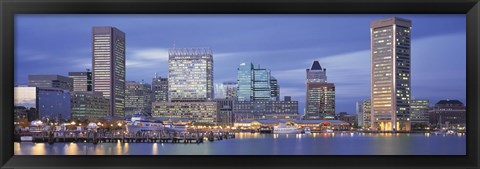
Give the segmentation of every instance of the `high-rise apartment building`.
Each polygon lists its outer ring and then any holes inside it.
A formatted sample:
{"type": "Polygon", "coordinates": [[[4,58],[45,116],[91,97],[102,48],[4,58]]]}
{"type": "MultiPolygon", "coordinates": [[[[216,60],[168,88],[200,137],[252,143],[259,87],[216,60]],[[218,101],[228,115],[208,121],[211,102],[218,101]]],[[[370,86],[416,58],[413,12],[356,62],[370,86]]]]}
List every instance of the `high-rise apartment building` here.
{"type": "Polygon", "coordinates": [[[190,100],[190,101],[195,100],[199,101],[204,100],[212,100],[214,95],[213,78],[213,56],[210,48],[173,48],[169,50],[169,71],[168,80],[169,100],[173,101],[190,100]]]}
{"type": "Polygon", "coordinates": [[[125,81],[126,71],[125,62],[126,58],[125,53],[126,49],[125,40],[125,33],[115,27],[105,26],[100,27],[93,27],[92,32],[92,66],[93,70],[92,74],[93,84],[93,91],[98,92],[102,92],[104,97],[107,97],[110,101],[110,107],[109,116],[124,117],[125,97],[125,81]]]}
{"type": "Polygon", "coordinates": [[[372,129],[376,131],[410,131],[410,113],[411,81],[410,76],[411,72],[410,65],[411,57],[410,53],[411,45],[410,32],[412,24],[410,20],[394,17],[371,22],[371,86],[372,122],[372,129]]]}
{"type": "Polygon", "coordinates": [[[70,72],[69,71],[68,76],[73,79],[73,91],[79,92],[86,91],[92,91],[92,72],[86,71],[88,72],[70,72]]]}
{"type": "Polygon", "coordinates": [[[326,69],[323,69],[318,61],[314,61],[310,69],[306,69],[306,110],[305,114],[304,119],[314,120],[315,119],[333,119],[335,116],[335,87],[334,83],[327,83],[326,69]]]}

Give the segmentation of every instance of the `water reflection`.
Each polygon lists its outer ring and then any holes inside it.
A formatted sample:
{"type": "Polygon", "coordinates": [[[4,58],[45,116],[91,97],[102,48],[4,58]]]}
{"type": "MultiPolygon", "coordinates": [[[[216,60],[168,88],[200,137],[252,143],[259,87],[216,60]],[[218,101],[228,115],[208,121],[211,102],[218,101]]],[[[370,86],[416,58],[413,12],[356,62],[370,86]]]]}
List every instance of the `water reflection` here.
{"type": "Polygon", "coordinates": [[[56,143],[52,145],[41,143],[15,143],[14,146],[15,155],[115,155],[464,155],[466,151],[466,138],[465,134],[461,133],[453,135],[437,135],[425,133],[420,134],[386,133],[361,133],[346,132],[342,133],[323,133],[301,134],[276,134],[240,133],[236,134],[236,139],[229,139],[212,142],[207,141],[203,143],[180,144],[164,143],[100,143],[96,145],[89,143],[56,143]]]}

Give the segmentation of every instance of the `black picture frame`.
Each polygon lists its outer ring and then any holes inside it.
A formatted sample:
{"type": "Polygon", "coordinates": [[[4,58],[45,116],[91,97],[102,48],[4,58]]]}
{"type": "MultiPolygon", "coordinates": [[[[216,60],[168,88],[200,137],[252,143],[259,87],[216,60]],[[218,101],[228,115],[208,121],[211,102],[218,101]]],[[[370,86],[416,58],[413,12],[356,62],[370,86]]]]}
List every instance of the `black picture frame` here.
{"type": "Polygon", "coordinates": [[[479,168],[480,152],[479,145],[480,131],[478,110],[479,82],[480,14],[480,5],[479,0],[440,0],[436,1],[416,0],[274,0],[247,0],[243,1],[227,0],[80,0],[1,0],[0,5],[1,18],[0,31],[1,42],[0,71],[0,109],[0,167],[5,168],[473,168],[479,168]],[[419,14],[465,14],[467,27],[467,57],[466,69],[467,81],[467,156],[335,156],[170,156],[24,156],[14,156],[13,149],[13,99],[14,77],[14,20],[15,14],[158,14],[174,14],[340,14],[382,14],[386,13],[419,14]]]}

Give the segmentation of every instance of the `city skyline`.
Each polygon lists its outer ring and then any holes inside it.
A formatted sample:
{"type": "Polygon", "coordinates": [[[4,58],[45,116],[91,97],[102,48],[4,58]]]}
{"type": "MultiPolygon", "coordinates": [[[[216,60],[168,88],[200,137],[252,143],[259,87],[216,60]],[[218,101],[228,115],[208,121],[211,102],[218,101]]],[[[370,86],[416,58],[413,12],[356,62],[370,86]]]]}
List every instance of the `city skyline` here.
{"type": "MultiPolygon", "coordinates": [[[[327,31],[313,37],[309,36],[303,41],[297,35],[317,32],[307,25],[307,20],[329,20],[323,15],[307,15],[303,18],[298,16],[285,18],[294,22],[303,23],[295,35],[286,33],[285,25],[281,25],[282,19],[274,15],[267,15],[257,18],[248,15],[243,18],[236,16],[240,20],[250,19],[247,23],[237,24],[247,26],[258,25],[262,26],[273,23],[284,27],[264,28],[275,33],[267,32],[267,36],[278,33],[284,35],[278,39],[295,40],[304,46],[290,42],[290,48],[282,49],[273,49],[283,44],[272,39],[266,39],[271,43],[261,44],[256,41],[265,42],[262,38],[253,37],[244,41],[232,40],[237,43],[243,43],[248,40],[255,45],[247,45],[249,50],[239,51],[231,46],[219,45],[210,40],[190,36],[190,41],[185,40],[186,37],[160,38],[150,38],[144,42],[132,41],[132,47],[128,40],[137,38],[134,33],[139,31],[125,26],[119,21],[107,21],[103,24],[95,23],[92,16],[92,22],[86,22],[92,26],[112,25],[124,31],[128,36],[126,44],[127,76],[126,80],[147,81],[154,76],[153,72],[159,72],[159,76],[166,76],[168,55],[165,50],[175,45],[179,47],[200,46],[212,47],[215,64],[214,83],[236,80],[236,66],[228,67],[232,65],[238,65],[237,60],[259,64],[270,69],[273,76],[277,77],[278,83],[282,88],[281,97],[291,95],[293,100],[299,100],[300,114],[303,114],[305,95],[305,77],[297,74],[305,71],[313,60],[319,60],[320,64],[329,69],[329,81],[333,81],[336,86],[336,113],[344,111],[354,113],[356,101],[369,98],[369,66],[370,57],[369,42],[369,21],[385,17],[388,15],[348,15],[354,23],[365,20],[358,29],[351,27],[352,33],[342,32],[353,40],[345,44],[344,35],[329,37],[330,31],[335,34],[336,30],[328,30],[328,28],[340,28],[340,32],[345,28],[339,27],[347,22],[336,16],[331,18],[342,20],[327,27],[327,31]],[[139,49],[138,45],[150,46],[160,42],[163,47],[158,47],[139,49]],[[311,47],[319,43],[303,44],[318,41],[327,41],[324,46],[311,47]],[[285,60],[291,58],[300,59],[293,64],[285,60]],[[258,22],[270,17],[271,21],[258,22]],[[294,53],[301,56],[292,56],[294,53]],[[268,58],[280,58],[274,60],[268,58]]],[[[432,100],[432,103],[447,96],[452,99],[458,99],[465,102],[465,57],[452,57],[452,55],[465,56],[465,31],[464,26],[465,18],[452,16],[432,16],[414,17],[417,15],[397,15],[411,20],[416,24],[412,33],[412,88],[413,98],[424,98],[432,100]],[[452,23],[450,27],[434,27],[438,23],[445,24],[446,21],[452,23]],[[438,29],[427,33],[423,30],[431,26],[438,29]],[[446,35],[438,34],[446,31],[446,35]],[[427,22],[417,21],[416,20],[427,20],[427,22]],[[439,66],[429,67],[433,64],[439,66]],[[437,74],[429,76],[432,72],[437,74]]],[[[21,85],[24,76],[30,74],[54,74],[65,75],[70,71],[80,71],[90,67],[88,65],[91,58],[91,49],[83,52],[80,46],[90,47],[88,43],[69,48],[71,52],[65,58],[73,59],[73,66],[66,66],[61,70],[47,58],[57,58],[54,53],[62,51],[49,51],[53,54],[44,54],[46,50],[30,53],[39,45],[32,47],[23,38],[29,34],[21,25],[30,24],[29,18],[42,19],[29,15],[18,17],[18,28],[19,34],[16,59],[16,74],[15,82],[21,85]],[[45,59],[52,64],[48,69],[28,69],[31,62],[38,63],[45,59]],[[79,49],[78,53],[83,57],[75,57],[76,50],[71,49],[79,49]]],[[[67,17],[59,17],[52,19],[49,15],[45,28],[65,21],[67,17]]],[[[219,23],[230,22],[221,16],[216,17],[210,16],[202,19],[215,21],[219,23]]],[[[205,24],[197,23],[201,19],[192,14],[193,21],[200,27],[205,27],[205,24]]],[[[155,31],[155,37],[170,34],[167,32],[155,31]]],[[[188,20],[188,16],[169,15],[170,17],[188,20]]],[[[88,33],[91,27],[80,28],[74,29],[86,29],[88,33]]],[[[209,32],[214,31],[205,29],[201,31],[209,32]]],[[[260,36],[257,32],[249,34],[260,36]]],[[[321,30],[326,28],[313,27],[321,30]]],[[[76,41],[68,38],[72,43],[76,41]]]]}

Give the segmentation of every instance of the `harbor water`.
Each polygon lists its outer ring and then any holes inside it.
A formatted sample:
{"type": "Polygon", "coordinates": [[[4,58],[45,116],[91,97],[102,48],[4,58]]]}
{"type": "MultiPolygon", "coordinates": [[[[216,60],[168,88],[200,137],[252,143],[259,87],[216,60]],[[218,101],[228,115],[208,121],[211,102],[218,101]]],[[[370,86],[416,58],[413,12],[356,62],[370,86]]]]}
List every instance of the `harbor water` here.
{"type": "Polygon", "coordinates": [[[415,134],[401,133],[394,134],[388,133],[356,133],[346,132],[344,133],[324,133],[302,134],[271,134],[249,133],[237,133],[235,139],[229,139],[211,142],[207,141],[203,143],[186,144],[182,143],[100,143],[96,144],[90,143],[55,143],[51,145],[47,143],[17,142],[14,143],[14,154],[17,155],[466,155],[466,134],[442,135],[438,135],[426,133],[419,133],[415,134]]]}

